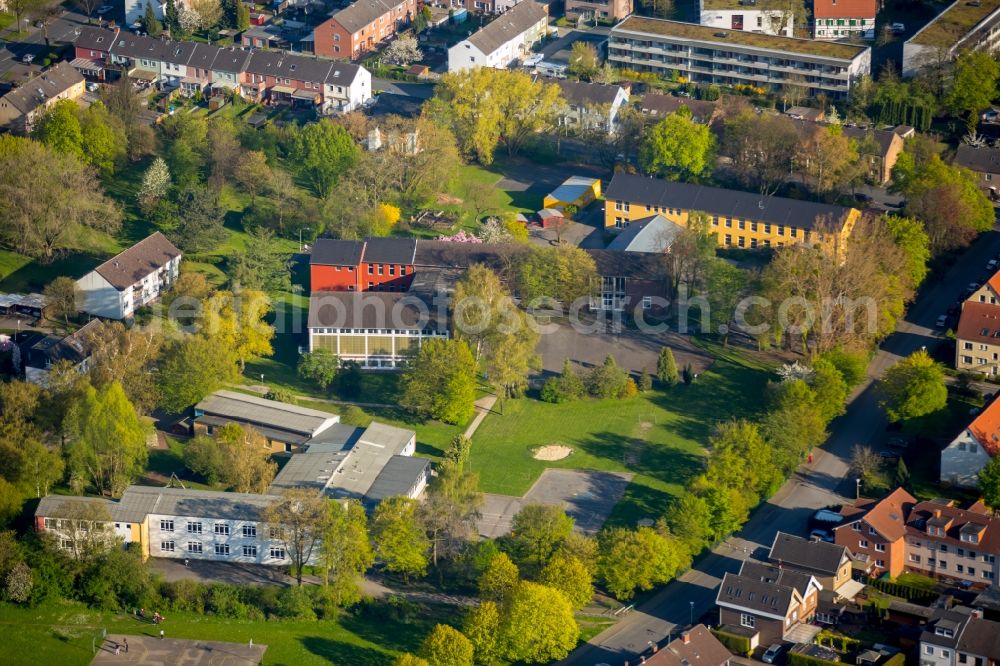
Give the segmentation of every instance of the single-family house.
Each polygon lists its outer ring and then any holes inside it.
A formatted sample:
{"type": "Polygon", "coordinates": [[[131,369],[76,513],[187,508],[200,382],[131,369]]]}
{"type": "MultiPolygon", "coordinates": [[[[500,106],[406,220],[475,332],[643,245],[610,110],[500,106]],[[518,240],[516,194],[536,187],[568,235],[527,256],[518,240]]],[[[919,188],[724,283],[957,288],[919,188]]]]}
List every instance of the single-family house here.
{"type": "Polygon", "coordinates": [[[336,291],[314,292],[311,298],[307,325],[309,338],[308,351],[324,349],[334,353],[341,362],[353,361],[368,369],[396,369],[404,366],[426,340],[448,337],[446,303],[437,303],[413,293],[365,291],[336,291]]]}
{"type": "Polygon", "coordinates": [[[89,370],[90,350],[88,336],[100,326],[100,320],[94,319],[72,333],[64,336],[53,334],[47,335],[33,344],[22,354],[26,381],[43,387],[47,386],[49,371],[54,364],[61,361],[68,361],[78,372],[85,373],[89,370]]]}
{"type": "Polygon", "coordinates": [[[733,656],[729,650],[702,624],[698,624],[692,627],[682,630],[679,637],[671,641],[661,649],[656,650],[651,656],[646,657],[644,663],[648,666],[691,666],[695,664],[699,666],[728,666],[733,656]]]}
{"type": "Polygon", "coordinates": [[[691,213],[700,212],[709,215],[710,232],[715,232],[719,246],[746,249],[777,247],[802,243],[820,247],[837,256],[842,256],[854,226],[861,215],[859,210],[835,205],[797,200],[689,183],[675,182],[619,172],[614,175],[605,192],[605,228],[615,231],[623,230],[634,220],[644,219],[659,213],[672,222],[686,227],[691,213]]]}
{"type": "Polygon", "coordinates": [[[641,113],[655,119],[661,118],[669,114],[677,112],[682,106],[687,108],[691,113],[692,120],[697,123],[709,125],[714,121],[719,111],[719,106],[717,102],[693,99],[689,97],[680,97],[655,93],[646,93],[642,98],[639,106],[641,113]]]}
{"type": "Polygon", "coordinates": [[[0,97],[0,127],[10,132],[22,134],[27,134],[31,132],[35,123],[45,111],[59,101],[64,99],[75,100],[82,96],[85,90],[85,80],[78,70],[66,62],[60,62],[40,74],[29,79],[20,86],[0,97]]]}
{"type": "Polygon", "coordinates": [[[182,253],[160,231],[153,234],[103,263],[77,281],[81,294],[81,309],[93,315],[113,319],[130,319],[137,309],[158,298],[160,294],[171,286],[178,276],[182,253]]]}
{"type": "Polygon", "coordinates": [[[908,516],[917,502],[915,498],[900,487],[881,500],[859,499],[851,505],[846,505],[840,510],[845,522],[833,529],[836,545],[846,547],[856,559],[870,564],[873,576],[886,572],[892,577],[896,577],[905,570],[908,563],[906,539],[908,516]]]}
{"type": "Polygon", "coordinates": [[[578,131],[597,130],[610,134],[616,132],[618,112],[629,100],[629,94],[623,87],[616,85],[609,85],[564,79],[555,79],[551,81],[559,86],[566,104],[560,112],[558,120],[560,126],[578,131]]]}
{"type": "Polygon", "coordinates": [[[778,531],[775,536],[768,557],[771,563],[783,567],[787,567],[812,575],[822,586],[824,590],[830,590],[847,599],[853,599],[864,586],[852,579],[852,559],[849,550],[844,546],[817,540],[810,540],[778,531]]]}
{"type": "Polygon", "coordinates": [[[882,129],[868,129],[844,126],[842,130],[844,135],[854,140],[857,147],[860,159],[864,165],[868,181],[878,186],[885,185],[891,181],[892,173],[899,156],[904,151],[906,134],[898,127],[890,130],[882,129]]]}
{"type": "Polygon", "coordinates": [[[219,389],[194,406],[191,427],[192,434],[216,435],[219,428],[231,423],[254,429],[266,439],[267,445],[272,452],[291,452],[300,448],[310,440],[340,422],[335,414],[241,393],[219,389]]]}
{"type": "Polygon", "coordinates": [[[767,645],[785,640],[793,630],[801,626],[807,627],[813,618],[822,586],[810,575],[749,560],[743,562],[739,574],[726,573],[717,592],[716,603],[719,609],[719,622],[723,627],[732,626],[752,631],[751,646],[767,645]]]}
{"type": "MultiPolygon", "coordinates": [[[[994,399],[987,405],[981,411],[964,430],[957,435],[940,453],[940,483],[975,489],[978,483],[978,474],[992,458],[1000,452],[1000,400],[994,399]]],[[[967,340],[958,344],[974,344],[967,340]]]]}
{"type": "Polygon", "coordinates": [[[1000,148],[990,147],[974,147],[963,143],[957,148],[953,163],[972,171],[976,179],[978,187],[986,194],[995,205],[1000,205],[1000,196],[997,189],[1000,185],[1000,148]]]}
{"type": "Polygon", "coordinates": [[[487,67],[504,69],[525,58],[531,53],[533,46],[544,37],[547,31],[548,15],[547,7],[532,0],[524,0],[513,7],[466,39],[449,48],[448,55],[448,72],[464,71],[478,67],[487,67]]]}
{"type": "Polygon", "coordinates": [[[373,50],[380,44],[394,37],[399,29],[409,24],[416,15],[418,8],[416,0],[358,0],[347,7],[334,12],[329,19],[316,26],[313,32],[314,51],[317,55],[328,58],[354,60],[373,50]]]}
{"type": "Polygon", "coordinates": [[[855,38],[870,40],[875,39],[875,21],[879,6],[879,0],[813,0],[813,38],[821,40],[835,40],[855,38]]]}

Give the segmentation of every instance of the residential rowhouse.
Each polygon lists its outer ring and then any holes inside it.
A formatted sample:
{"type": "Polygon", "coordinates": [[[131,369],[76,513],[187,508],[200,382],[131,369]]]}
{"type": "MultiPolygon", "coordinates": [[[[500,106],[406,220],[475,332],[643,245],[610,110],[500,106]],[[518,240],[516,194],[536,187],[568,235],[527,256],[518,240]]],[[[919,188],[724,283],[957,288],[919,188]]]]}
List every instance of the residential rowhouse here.
{"type": "Polygon", "coordinates": [[[326,21],[315,27],[313,35],[315,54],[324,57],[354,60],[373,50],[385,41],[394,37],[399,29],[409,24],[415,16],[418,9],[417,0],[359,0],[347,7],[333,13],[326,21]]]}

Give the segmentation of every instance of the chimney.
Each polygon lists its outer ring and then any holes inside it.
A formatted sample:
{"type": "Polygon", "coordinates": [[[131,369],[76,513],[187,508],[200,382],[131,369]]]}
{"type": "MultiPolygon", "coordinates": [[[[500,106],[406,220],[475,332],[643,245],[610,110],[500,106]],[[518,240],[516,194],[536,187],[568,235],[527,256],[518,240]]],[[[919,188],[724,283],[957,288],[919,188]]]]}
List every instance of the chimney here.
{"type": "Polygon", "coordinates": [[[658,646],[656,642],[652,643],[651,648],[653,654],[656,654],[658,650],[658,646]]]}
{"type": "Polygon", "coordinates": [[[975,619],[983,619],[983,609],[980,607],[978,607],[971,612],[971,617],[975,619]]]}
{"type": "Polygon", "coordinates": [[[933,512],[933,516],[936,518],[940,518],[942,513],[940,509],[935,509],[933,512]]]}
{"type": "Polygon", "coordinates": [[[681,635],[682,643],[686,645],[690,643],[690,632],[688,631],[684,631],[681,635]]]}

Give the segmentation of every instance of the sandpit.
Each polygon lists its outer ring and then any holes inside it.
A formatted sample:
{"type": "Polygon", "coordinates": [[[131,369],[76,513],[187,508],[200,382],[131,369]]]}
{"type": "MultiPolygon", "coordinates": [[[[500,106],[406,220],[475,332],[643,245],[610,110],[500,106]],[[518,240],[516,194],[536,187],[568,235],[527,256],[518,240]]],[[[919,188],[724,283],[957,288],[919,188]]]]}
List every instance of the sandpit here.
{"type": "Polygon", "coordinates": [[[563,445],[545,445],[535,450],[533,456],[535,460],[550,461],[555,461],[563,459],[569,456],[573,452],[573,448],[563,445]]]}

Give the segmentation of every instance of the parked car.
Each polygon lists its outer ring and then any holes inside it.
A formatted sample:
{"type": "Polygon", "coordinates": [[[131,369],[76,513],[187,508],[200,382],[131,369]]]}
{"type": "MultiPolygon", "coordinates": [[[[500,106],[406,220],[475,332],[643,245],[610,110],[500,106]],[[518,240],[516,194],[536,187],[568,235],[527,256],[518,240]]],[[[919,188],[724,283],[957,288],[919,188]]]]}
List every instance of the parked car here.
{"type": "Polygon", "coordinates": [[[897,463],[899,460],[899,454],[889,451],[881,451],[877,454],[884,462],[889,463],[897,463]]]}
{"type": "Polygon", "coordinates": [[[839,512],[831,509],[820,509],[813,514],[810,518],[810,528],[816,528],[825,531],[840,524],[844,520],[839,512]]]}
{"type": "Polygon", "coordinates": [[[25,54],[21,59],[23,63],[27,64],[31,64],[33,61],[35,56],[34,55],[29,53],[30,54],[25,54]]]}
{"type": "MultiPolygon", "coordinates": [[[[822,529],[812,529],[809,536],[811,540],[817,540],[831,543],[834,542],[834,537],[828,530],[822,529]]],[[[767,663],[773,663],[772,661],[767,663]]]]}
{"type": "Polygon", "coordinates": [[[872,197],[866,193],[858,192],[853,195],[855,200],[859,203],[866,204],[872,201],[872,197]]]}
{"type": "Polygon", "coordinates": [[[895,35],[900,35],[906,33],[906,27],[904,23],[899,22],[895,22],[891,24],[891,32],[895,35]]]}
{"type": "Polygon", "coordinates": [[[935,326],[937,328],[946,328],[948,321],[948,315],[941,315],[936,319],[935,326]]]}
{"type": "Polygon", "coordinates": [[[763,653],[762,660],[766,663],[771,664],[775,664],[783,649],[783,646],[779,644],[773,644],[763,653]]]}
{"type": "Polygon", "coordinates": [[[997,259],[992,259],[987,262],[986,269],[993,271],[997,269],[1000,264],[997,259]]]}
{"type": "Polygon", "coordinates": [[[114,7],[110,5],[102,5],[95,11],[99,15],[103,15],[107,13],[113,11],[114,7]]]}

